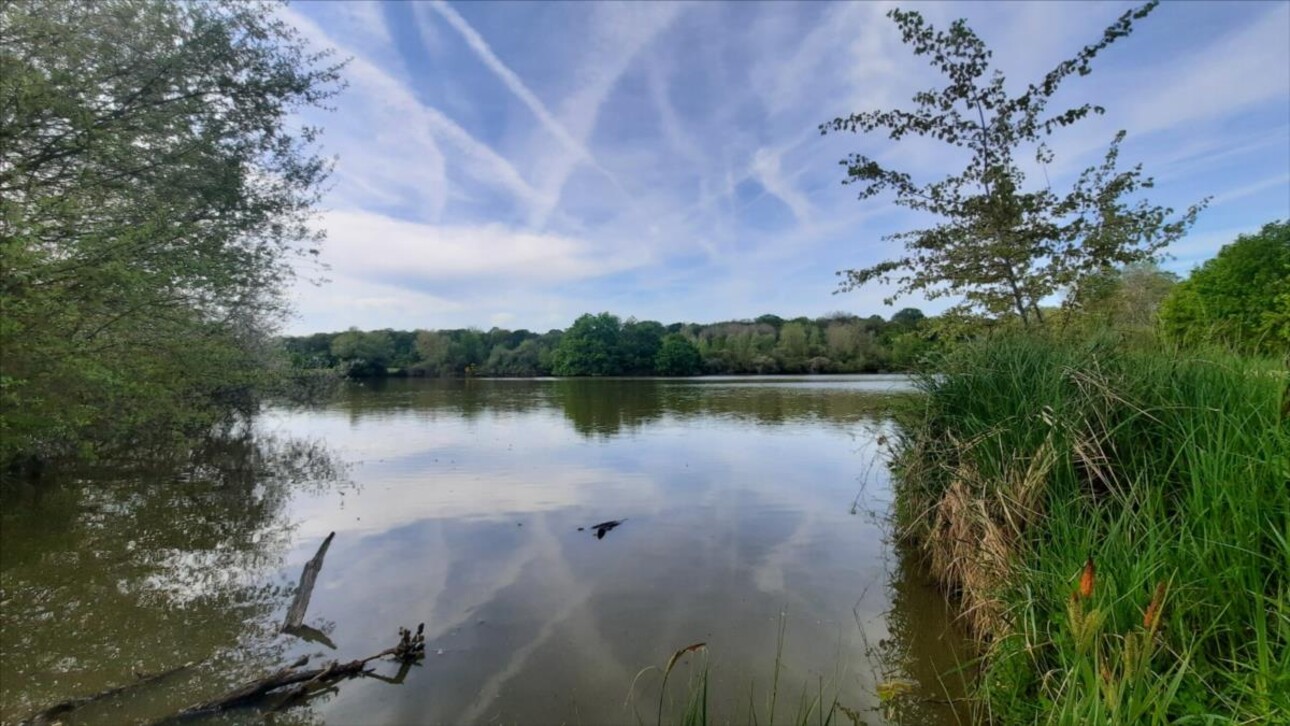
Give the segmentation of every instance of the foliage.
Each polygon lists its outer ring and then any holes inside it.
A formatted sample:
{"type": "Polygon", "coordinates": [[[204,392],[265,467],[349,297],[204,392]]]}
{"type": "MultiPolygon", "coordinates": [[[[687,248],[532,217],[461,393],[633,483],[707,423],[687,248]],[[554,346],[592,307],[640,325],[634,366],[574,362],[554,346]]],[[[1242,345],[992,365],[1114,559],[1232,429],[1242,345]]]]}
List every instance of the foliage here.
{"type": "Polygon", "coordinates": [[[620,353],[622,357],[622,371],[628,375],[652,375],[655,371],[655,362],[667,331],[662,324],[654,321],[637,321],[630,318],[623,326],[620,341],[620,353]]]}
{"type": "Polygon", "coordinates": [[[562,337],[554,355],[553,374],[561,376],[599,376],[620,374],[623,369],[623,358],[620,343],[622,328],[620,318],[606,312],[598,315],[585,314],[577,319],[562,337]]]}
{"type": "Polygon", "coordinates": [[[702,372],[702,360],[698,350],[690,340],[679,334],[669,334],[662,342],[654,362],[654,370],[658,375],[669,376],[689,376],[696,375],[702,372]]]}
{"type": "Polygon", "coordinates": [[[348,374],[355,377],[384,376],[394,356],[394,342],[390,333],[386,331],[363,332],[353,328],[333,338],[330,346],[332,356],[338,360],[345,361],[348,374]]]}
{"type": "Polygon", "coordinates": [[[991,340],[962,346],[941,360],[940,373],[923,378],[924,407],[903,424],[896,451],[898,520],[904,537],[922,547],[945,584],[964,602],[967,619],[991,644],[979,686],[989,721],[1003,723],[1282,723],[1290,719],[1290,578],[1286,532],[1290,530],[1290,421],[1282,408],[1290,381],[1277,360],[1130,348],[1111,340],[1060,343],[1032,336],[996,336],[991,340]]]}
{"type": "Polygon", "coordinates": [[[905,370],[915,366],[938,347],[935,325],[941,318],[929,318],[913,307],[895,313],[889,322],[877,315],[864,318],[840,312],[813,320],[805,317],[788,320],[766,314],[753,321],[729,321],[705,325],[628,320],[624,322],[607,313],[581,316],[568,331],[553,330],[545,334],[494,328],[486,332],[470,329],[413,332],[386,330],[363,333],[357,330],[282,338],[282,344],[297,369],[338,369],[353,377],[381,376],[394,373],[417,376],[662,375],[804,373],[850,373],[905,370]],[[378,333],[390,343],[381,356],[363,353],[358,342],[378,333]],[[691,367],[690,347],[697,355],[698,367],[691,367]],[[670,338],[674,340],[667,355],[661,355],[670,338]]]}
{"type": "Polygon", "coordinates": [[[1277,355],[1290,353],[1290,220],[1268,223],[1257,234],[1243,235],[1221,249],[1217,256],[1193,271],[1188,279],[1176,287],[1164,302],[1161,311],[1161,328],[1167,338],[1186,345],[1195,345],[1213,342],[1229,345],[1242,350],[1277,355]]]}
{"type": "Polygon", "coordinates": [[[1118,330],[1151,331],[1156,327],[1158,313],[1161,305],[1178,281],[1178,275],[1159,269],[1154,263],[1139,263],[1119,268],[1111,268],[1086,277],[1075,291],[1068,306],[1086,315],[1086,323],[1118,330]]]}
{"type": "Polygon", "coordinates": [[[954,22],[947,31],[936,31],[918,12],[895,9],[888,14],[901,29],[904,42],[948,79],[946,85],[914,95],[915,110],[865,111],[820,125],[821,132],[885,132],[894,142],[911,135],[934,139],[970,153],[970,161],[961,172],[924,184],[865,155],[856,153],[841,162],[847,171],[846,184],[861,184],[861,200],[891,190],[900,206],[945,220],[935,226],[898,233],[889,238],[904,243],[905,255],[867,268],[842,271],[844,291],[874,282],[896,283],[895,297],[920,291],[925,297],[963,296],[962,309],[978,309],[995,316],[1013,312],[1026,324],[1045,322],[1040,301],[1108,267],[1148,260],[1190,227],[1201,207],[1195,206],[1171,221],[1172,211],[1136,198],[1153,184],[1138,166],[1124,172],[1116,168],[1123,131],[1113,139],[1102,163],[1082,172],[1068,191],[1059,195],[1050,185],[1029,189],[1020,159],[1032,149],[1037,163],[1044,166],[1055,158],[1044,142],[1051,133],[1104,110],[1090,102],[1052,114],[1047,107],[1069,76],[1090,74],[1093,60],[1108,46],[1131,33],[1134,22],[1147,16],[1158,3],[1154,1],[1123,14],[1100,38],[1017,94],[1009,94],[1003,74],[990,66],[992,53],[962,19],[954,22]]]}
{"type": "Polygon", "coordinates": [[[164,0],[110,0],[94,3],[23,0],[0,5],[0,308],[0,460],[58,454],[115,439],[125,440],[145,430],[166,435],[209,424],[231,405],[246,407],[273,366],[267,331],[285,307],[278,293],[287,286],[294,257],[314,254],[318,240],[305,224],[330,166],[314,149],[315,128],[294,129],[288,115],[299,108],[322,105],[338,89],[338,67],[306,51],[296,34],[263,3],[177,3],[164,0]]]}

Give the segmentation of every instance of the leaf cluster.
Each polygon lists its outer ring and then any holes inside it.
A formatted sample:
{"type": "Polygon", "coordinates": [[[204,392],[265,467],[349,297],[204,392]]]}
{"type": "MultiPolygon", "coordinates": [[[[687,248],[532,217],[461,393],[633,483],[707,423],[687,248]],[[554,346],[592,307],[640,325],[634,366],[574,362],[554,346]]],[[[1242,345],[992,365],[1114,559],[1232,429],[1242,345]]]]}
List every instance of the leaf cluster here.
{"type": "Polygon", "coordinates": [[[840,292],[876,282],[895,286],[890,301],[916,291],[929,298],[961,296],[964,307],[998,315],[1014,313],[1024,322],[1043,322],[1040,300],[1078,283],[1083,277],[1111,267],[1149,260],[1191,226],[1203,203],[1175,217],[1172,209],[1153,205],[1139,196],[1154,185],[1139,166],[1120,170],[1118,159],[1124,132],[1115,135],[1101,163],[1082,171],[1066,191],[1028,185],[1020,160],[1030,152],[1041,167],[1055,159],[1046,139],[1056,131],[1105,110],[1092,102],[1053,110],[1052,98],[1070,77],[1089,75],[1094,60],[1157,7],[1154,0],[1121,16],[1095,41],[1018,93],[1009,93],[1003,73],[991,66],[992,52],[963,19],[953,22],[947,31],[934,28],[917,12],[895,9],[889,13],[916,56],[924,57],[945,80],[944,85],[915,94],[913,109],[864,111],[821,124],[820,132],[882,133],[895,142],[913,136],[930,138],[967,151],[971,158],[960,172],[925,183],[870,156],[855,153],[840,162],[847,176],[843,183],[858,185],[860,200],[891,192],[897,205],[943,220],[934,226],[897,233],[885,238],[903,243],[904,254],[865,268],[841,271],[840,292]]]}
{"type": "Polygon", "coordinates": [[[268,2],[179,3],[162,0],[105,0],[93,3],[19,0],[0,6],[0,285],[2,361],[5,453],[93,437],[92,430],[124,428],[165,412],[196,409],[246,389],[266,368],[267,332],[286,309],[282,294],[293,275],[293,259],[315,255],[320,239],[307,224],[332,165],[317,149],[318,129],[298,124],[297,112],[322,105],[341,88],[338,63],[308,49],[268,2]]]}

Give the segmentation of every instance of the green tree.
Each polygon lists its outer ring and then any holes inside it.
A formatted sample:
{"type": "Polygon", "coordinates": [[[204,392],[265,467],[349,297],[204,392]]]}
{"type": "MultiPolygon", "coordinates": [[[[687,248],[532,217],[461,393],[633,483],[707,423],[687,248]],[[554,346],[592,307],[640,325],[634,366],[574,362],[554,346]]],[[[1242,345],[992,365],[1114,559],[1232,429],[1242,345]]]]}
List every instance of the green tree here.
{"type": "Polygon", "coordinates": [[[1217,255],[1192,272],[1189,278],[1176,286],[1160,307],[1160,324],[1165,337],[1186,345],[1218,341],[1248,351],[1285,356],[1290,350],[1290,220],[1268,223],[1257,234],[1243,235],[1221,249],[1217,255]]]}
{"type": "Polygon", "coordinates": [[[290,358],[292,365],[298,368],[310,369],[319,368],[331,368],[337,363],[331,352],[331,342],[334,336],[328,333],[317,333],[308,336],[287,338],[283,340],[283,344],[290,358]]]}
{"type": "Polygon", "coordinates": [[[514,348],[500,346],[493,348],[483,370],[487,375],[521,377],[546,375],[551,372],[542,363],[542,347],[536,339],[527,339],[514,348]]]}
{"type": "Polygon", "coordinates": [[[558,376],[594,376],[617,375],[622,372],[622,359],[619,347],[622,328],[620,318],[607,312],[597,315],[587,314],[581,315],[563,335],[553,357],[552,372],[558,376]]]}
{"type": "Polygon", "coordinates": [[[699,351],[690,340],[679,334],[669,334],[663,340],[654,363],[654,368],[658,375],[669,376],[688,376],[697,375],[702,372],[703,364],[699,351]]]}
{"type": "Polygon", "coordinates": [[[293,121],[295,111],[323,104],[338,88],[338,67],[311,53],[268,4],[114,0],[86,3],[52,0],[15,0],[0,5],[0,304],[0,458],[65,451],[76,443],[205,425],[235,400],[246,406],[269,368],[267,334],[282,312],[295,257],[315,255],[318,239],[306,225],[330,166],[315,147],[316,130],[293,121]]]}
{"type": "Polygon", "coordinates": [[[1114,268],[1086,277],[1075,291],[1069,306],[1094,325],[1120,330],[1153,331],[1157,324],[1157,316],[1161,305],[1178,281],[1178,275],[1160,269],[1153,263],[1139,263],[1120,268],[1114,268]]]}
{"type": "Polygon", "coordinates": [[[425,330],[418,330],[416,335],[415,346],[418,358],[417,367],[426,374],[435,375],[450,375],[446,368],[451,340],[444,333],[425,330]]]}
{"type": "Polygon", "coordinates": [[[388,330],[365,332],[353,328],[336,336],[331,343],[331,353],[345,369],[346,374],[352,377],[378,377],[385,376],[395,353],[394,340],[388,330]]]}
{"type": "Polygon", "coordinates": [[[946,84],[914,95],[915,110],[865,111],[820,125],[821,132],[885,132],[894,142],[910,135],[928,137],[967,151],[971,159],[961,172],[930,183],[917,183],[911,174],[893,169],[866,155],[855,154],[842,161],[847,170],[846,184],[859,184],[861,200],[891,190],[897,205],[945,220],[935,226],[898,233],[888,238],[904,243],[905,254],[867,268],[842,271],[844,291],[877,281],[895,284],[895,297],[917,292],[929,298],[960,295],[964,300],[955,310],[979,309],[996,316],[1012,312],[1025,324],[1044,323],[1039,301],[1109,266],[1148,260],[1192,226],[1200,205],[1172,220],[1173,210],[1149,204],[1138,195],[1153,184],[1138,166],[1123,172],[1116,167],[1123,131],[1113,139],[1102,163],[1084,171],[1062,195],[1047,185],[1028,188],[1019,160],[1033,149],[1037,163],[1047,165],[1054,157],[1044,142],[1051,133],[1104,110],[1090,103],[1051,113],[1048,105],[1070,76],[1090,74],[1094,58],[1117,40],[1131,34],[1134,22],[1147,16],[1158,3],[1154,0],[1137,9],[1126,11],[1099,39],[1015,95],[1009,93],[1002,72],[991,68],[991,52],[962,19],[952,23],[948,31],[937,31],[917,12],[894,9],[889,13],[901,30],[904,42],[946,77],[946,84]]]}
{"type": "Polygon", "coordinates": [[[905,330],[911,330],[917,327],[926,317],[924,313],[918,308],[904,308],[891,316],[890,323],[905,330]]]}
{"type": "Polygon", "coordinates": [[[631,375],[650,375],[654,370],[655,360],[660,349],[662,340],[666,332],[662,324],[654,321],[637,321],[630,319],[622,326],[620,345],[624,372],[631,375]]]}
{"type": "Polygon", "coordinates": [[[780,331],[778,342],[775,351],[780,361],[780,367],[787,372],[797,372],[801,370],[809,354],[809,341],[806,327],[802,322],[794,321],[784,324],[780,331]]]}

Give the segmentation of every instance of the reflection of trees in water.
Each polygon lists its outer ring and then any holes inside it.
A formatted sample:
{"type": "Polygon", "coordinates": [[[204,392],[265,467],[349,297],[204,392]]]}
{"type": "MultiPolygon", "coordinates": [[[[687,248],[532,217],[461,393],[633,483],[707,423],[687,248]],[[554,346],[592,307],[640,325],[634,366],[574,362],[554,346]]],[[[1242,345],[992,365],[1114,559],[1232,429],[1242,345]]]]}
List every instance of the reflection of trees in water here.
{"type": "Polygon", "coordinates": [[[522,413],[551,407],[549,383],[530,380],[482,379],[375,379],[346,385],[332,407],[349,415],[352,423],[368,416],[384,416],[394,413],[414,413],[421,416],[443,416],[455,419],[474,420],[485,414],[522,413]]]}
{"type": "Polygon", "coordinates": [[[887,411],[886,395],[834,388],[773,384],[675,381],[671,380],[592,378],[539,381],[484,379],[417,381],[390,380],[350,387],[336,404],[354,420],[367,416],[398,413],[471,419],[486,415],[559,410],[583,436],[614,436],[668,416],[677,418],[728,417],[770,425],[813,420],[847,425],[887,411]]]}
{"type": "Polygon", "coordinates": [[[571,380],[554,382],[554,401],[580,434],[608,436],[638,429],[645,424],[666,417],[685,419],[724,417],[771,425],[805,421],[851,424],[885,411],[884,396],[869,393],[834,389],[751,384],[692,383],[643,380],[571,380]]]}
{"type": "MultiPolygon", "coordinates": [[[[318,443],[259,436],[248,430],[212,439],[178,456],[158,457],[126,469],[101,467],[49,476],[36,487],[8,487],[3,493],[3,525],[0,529],[0,582],[4,627],[0,633],[0,664],[5,675],[0,719],[8,720],[74,695],[83,695],[133,680],[133,671],[157,672],[216,654],[218,661],[167,684],[166,697],[149,705],[163,710],[202,698],[274,661],[284,644],[271,638],[274,612],[285,604],[292,585],[271,581],[288,551],[291,527],[286,505],[296,491],[343,485],[346,473],[318,443]]],[[[114,711],[106,722],[151,715],[114,711]]]]}
{"type": "Polygon", "coordinates": [[[890,609],[886,615],[887,637],[877,643],[871,654],[879,671],[879,680],[893,681],[906,680],[915,685],[912,691],[894,698],[888,705],[889,721],[898,724],[940,724],[969,723],[969,707],[956,700],[968,694],[967,686],[975,671],[972,661],[975,657],[965,632],[956,625],[952,609],[918,560],[918,553],[899,543],[896,547],[895,568],[888,580],[890,609]]]}
{"type": "Polygon", "coordinates": [[[666,413],[663,385],[656,381],[586,380],[558,380],[553,383],[554,405],[558,406],[577,432],[585,436],[610,436],[618,434],[624,430],[635,431],[645,424],[658,419],[666,413]]]}

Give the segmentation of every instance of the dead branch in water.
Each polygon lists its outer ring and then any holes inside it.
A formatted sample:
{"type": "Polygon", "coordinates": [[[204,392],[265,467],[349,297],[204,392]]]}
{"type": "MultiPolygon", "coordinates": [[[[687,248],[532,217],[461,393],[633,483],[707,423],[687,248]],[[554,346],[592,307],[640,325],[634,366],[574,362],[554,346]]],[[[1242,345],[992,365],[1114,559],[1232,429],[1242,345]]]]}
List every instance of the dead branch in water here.
{"type": "Polygon", "coordinates": [[[202,661],[196,661],[152,675],[139,675],[135,681],[124,685],[107,689],[91,695],[66,700],[42,710],[19,722],[19,726],[42,726],[56,723],[61,716],[94,702],[109,699],[135,689],[197,666],[202,661]]]}
{"type": "Polygon", "coordinates": [[[273,710],[281,710],[306,697],[312,690],[329,687],[341,680],[370,673],[366,666],[370,662],[391,655],[406,666],[424,657],[425,647],[424,626],[422,622],[415,632],[399,627],[399,644],[372,655],[345,663],[333,661],[320,668],[301,670],[308,658],[303,658],[290,666],[281,669],[266,677],[245,684],[215,699],[192,706],[157,723],[166,724],[248,706],[288,686],[295,686],[273,710]]]}
{"type": "Polygon", "coordinates": [[[304,619],[318,574],[321,569],[327,551],[336,533],[332,532],[325,539],[314,556],[304,566],[294,600],[288,610],[280,632],[295,634],[292,631],[301,630],[304,619]]]}

